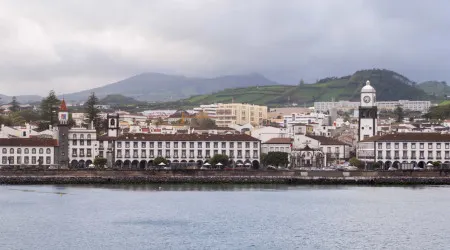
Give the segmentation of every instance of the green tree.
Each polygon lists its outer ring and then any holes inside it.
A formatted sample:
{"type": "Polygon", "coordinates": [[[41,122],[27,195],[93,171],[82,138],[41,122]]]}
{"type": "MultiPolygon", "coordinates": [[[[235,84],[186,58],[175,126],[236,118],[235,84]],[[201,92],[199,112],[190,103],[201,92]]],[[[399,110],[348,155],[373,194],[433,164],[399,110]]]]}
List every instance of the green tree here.
{"type": "Polygon", "coordinates": [[[13,112],[15,113],[10,113],[8,116],[13,126],[19,126],[24,125],[26,121],[25,120],[18,112],[13,112]]]}
{"type": "Polygon", "coordinates": [[[260,161],[262,166],[266,166],[268,165],[267,161],[268,155],[267,153],[261,153],[260,156],[260,161]]]}
{"type": "Polygon", "coordinates": [[[20,107],[19,102],[18,102],[16,97],[14,96],[13,95],[12,99],[10,110],[12,112],[16,112],[20,111],[20,107]]]}
{"type": "Polygon", "coordinates": [[[94,165],[98,168],[103,168],[105,167],[107,163],[107,159],[99,156],[95,157],[94,161],[94,165]]]}
{"type": "Polygon", "coordinates": [[[209,163],[213,166],[214,166],[220,162],[223,166],[223,167],[228,166],[229,162],[229,157],[226,155],[220,154],[216,154],[210,159],[209,163]]]}
{"type": "Polygon", "coordinates": [[[57,121],[58,106],[60,105],[61,101],[58,99],[53,90],[51,90],[48,96],[42,100],[40,105],[41,113],[41,119],[50,123],[50,125],[54,125],[57,121]]]}
{"type": "Polygon", "coordinates": [[[166,159],[163,157],[156,157],[153,162],[154,165],[159,165],[162,161],[162,163],[167,164],[167,159],[166,159]]]}
{"type": "Polygon", "coordinates": [[[191,121],[190,125],[193,127],[200,129],[212,129],[216,128],[216,124],[215,121],[209,118],[208,118],[194,117],[196,118],[192,118],[191,121]]]}
{"type": "Polygon", "coordinates": [[[269,152],[267,155],[266,162],[268,165],[281,166],[286,166],[289,162],[289,154],[286,152],[269,152]]]}
{"type": "Polygon", "coordinates": [[[438,167],[442,164],[440,162],[436,161],[432,163],[433,165],[433,167],[438,167]]]}
{"type": "Polygon", "coordinates": [[[87,115],[87,116],[89,123],[93,123],[95,128],[98,129],[100,125],[99,116],[100,110],[95,106],[98,105],[99,101],[94,92],[92,92],[87,101],[85,104],[85,112],[87,115]]]}
{"type": "Polygon", "coordinates": [[[401,106],[397,106],[395,110],[394,109],[394,113],[396,117],[396,121],[398,122],[402,122],[404,118],[404,112],[402,107],[401,106]]]}
{"type": "Polygon", "coordinates": [[[22,110],[18,112],[18,113],[24,120],[28,122],[37,121],[41,119],[41,117],[39,113],[35,112],[32,110],[22,110]]]}
{"type": "Polygon", "coordinates": [[[365,165],[364,162],[361,161],[355,157],[352,157],[349,161],[350,165],[353,166],[354,166],[360,169],[364,169],[365,165]]]}

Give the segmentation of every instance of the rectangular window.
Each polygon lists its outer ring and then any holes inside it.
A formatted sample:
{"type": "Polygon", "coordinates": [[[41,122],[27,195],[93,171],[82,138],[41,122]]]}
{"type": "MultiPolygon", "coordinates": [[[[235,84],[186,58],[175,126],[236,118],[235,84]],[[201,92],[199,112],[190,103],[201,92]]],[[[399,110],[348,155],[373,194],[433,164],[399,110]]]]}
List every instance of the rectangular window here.
{"type": "Polygon", "coordinates": [[[204,147],[209,148],[210,148],[210,142],[206,142],[206,146],[204,147]]]}
{"type": "Polygon", "coordinates": [[[84,146],[84,140],[80,140],[80,145],[83,146],[84,146]]]}
{"type": "Polygon", "coordinates": [[[154,148],[154,142],[149,142],[149,146],[150,148],[154,148]]]}
{"type": "Polygon", "coordinates": [[[16,161],[17,159],[17,164],[20,164],[18,165],[22,164],[21,161],[21,157],[19,156],[17,156],[16,161]]]}
{"type": "Polygon", "coordinates": [[[416,143],[411,143],[411,149],[416,149],[416,143]]]}
{"type": "Polygon", "coordinates": [[[158,148],[162,148],[162,142],[158,142],[158,144],[157,142],[158,148]]]}
{"type": "Polygon", "coordinates": [[[437,143],[436,146],[437,149],[441,149],[441,143],[437,143]]]}
{"type": "Polygon", "coordinates": [[[391,159],[391,151],[386,151],[386,157],[387,159],[391,159]]]}
{"type": "Polygon", "coordinates": [[[217,142],[212,143],[214,144],[214,148],[218,148],[218,142],[217,142]]]}
{"type": "Polygon", "coordinates": [[[258,148],[258,142],[254,142],[253,144],[253,148],[258,148]]]}
{"type": "Polygon", "coordinates": [[[449,151],[445,151],[445,159],[449,159],[450,157],[450,152],[449,151]]]}
{"type": "Polygon", "coordinates": [[[237,156],[238,158],[242,158],[242,150],[238,150],[237,152],[237,156]]]}
{"type": "Polygon", "coordinates": [[[91,146],[91,140],[87,140],[87,146],[91,146]]]}
{"type": "Polygon", "coordinates": [[[238,142],[237,145],[238,148],[242,148],[242,142],[238,142]]]}
{"type": "Polygon", "coordinates": [[[327,153],[331,153],[331,147],[327,147],[327,153]]]}
{"type": "Polygon", "coordinates": [[[117,150],[117,157],[120,158],[122,157],[122,150],[117,150]]]}
{"type": "Polygon", "coordinates": [[[170,142],[166,142],[165,145],[166,148],[170,148],[170,142]]]}
{"type": "Polygon", "coordinates": [[[84,149],[80,149],[80,157],[84,157],[86,155],[84,153],[84,149]]]}
{"type": "Polygon", "coordinates": [[[178,150],[174,150],[173,152],[174,158],[178,158],[179,157],[178,154],[178,150]]]}
{"type": "Polygon", "coordinates": [[[99,154],[97,154],[101,157],[104,157],[104,151],[99,151],[99,154]]]}
{"type": "Polygon", "coordinates": [[[157,153],[157,157],[162,157],[162,150],[158,150],[157,153]]]}
{"type": "Polygon", "coordinates": [[[130,142],[125,142],[125,148],[130,148],[130,142]]]}
{"type": "Polygon", "coordinates": [[[36,156],[32,156],[32,164],[36,164],[37,160],[36,161],[36,156]]]}
{"type": "Polygon", "coordinates": [[[380,150],[379,150],[377,155],[377,159],[382,159],[383,157],[382,151],[380,150]]]}
{"type": "Polygon", "coordinates": [[[174,142],[174,148],[178,148],[179,147],[179,143],[178,142],[174,142]]]}
{"type": "Polygon", "coordinates": [[[46,164],[51,164],[51,157],[47,156],[46,159],[46,164]]]}
{"type": "Polygon", "coordinates": [[[73,140],[72,144],[75,146],[77,145],[77,140],[73,140]]]}
{"type": "Polygon", "coordinates": [[[214,154],[212,155],[217,155],[218,154],[218,150],[214,150],[214,154]]]}
{"type": "Polygon", "coordinates": [[[258,150],[253,150],[253,158],[258,158],[258,150]]]}
{"type": "Polygon", "coordinates": [[[130,158],[130,151],[131,150],[127,149],[125,151],[125,158],[130,158]]]}
{"type": "Polygon", "coordinates": [[[147,150],[143,149],[141,151],[141,156],[142,158],[146,158],[146,151],[147,150]]]}
{"type": "Polygon", "coordinates": [[[424,159],[425,158],[424,155],[424,151],[420,151],[420,156],[419,154],[420,159],[424,159]]]}
{"type": "Polygon", "coordinates": [[[24,162],[25,164],[29,164],[29,156],[25,156],[24,158],[24,162]]]}
{"type": "Polygon", "coordinates": [[[226,150],[221,150],[221,154],[224,155],[226,155],[226,150]]]}
{"type": "Polygon", "coordinates": [[[186,142],[182,142],[182,148],[186,148],[186,142]]]}
{"type": "Polygon", "coordinates": [[[230,148],[234,148],[234,142],[230,142],[230,148]]]}
{"type": "Polygon", "coordinates": [[[92,150],[91,149],[87,149],[87,157],[91,157],[92,155],[92,150]]]}
{"type": "Polygon", "coordinates": [[[245,148],[250,148],[250,142],[245,142],[245,148]]]}
{"type": "Polygon", "coordinates": [[[210,154],[210,150],[206,150],[206,156],[205,154],[206,158],[210,158],[211,157],[210,154]]]}
{"type": "Polygon", "coordinates": [[[424,143],[420,143],[420,149],[424,149],[424,143]]]}
{"type": "Polygon", "coordinates": [[[382,143],[378,143],[378,149],[382,149],[382,143]]]}
{"type": "Polygon", "coordinates": [[[395,143],[394,145],[395,149],[399,149],[399,143],[395,143]]]}
{"type": "Polygon", "coordinates": [[[7,157],[6,156],[2,156],[2,164],[7,164],[7,157]]]}
{"type": "Polygon", "coordinates": [[[386,143],[386,147],[387,149],[391,149],[391,144],[390,143],[386,143]]]}
{"type": "Polygon", "coordinates": [[[186,158],[186,150],[182,150],[181,157],[182,158],[186,158]]]}
{"type": "Polygon", "coordinates": [[[414,159],[416,158],[416,153],[417,152],[413,151],[411,153],[411,158],[414,159]]]}
{"type": "Polygon", "coordinates": [[[146,142],[141,142],[141,148],[146,148],[146,142]]]}
{"type": "Polygon", "coordinates": [[[399,151],[395,150],[397,151],[394,151],[394,157],[395,159],[399,159],[399,151]]]}
{"type": "Polygon", "coordinates": [[[202,150],[198,150],[197,156],[198,158],[202,158],[203,157],[202,154],[202,150]]]}
{"type": "Polygon", "coordinates": [[[138,142],[133,142],[133,148],[138,148],[138,142]]]}
{"type": "Polygon", "coordinates": [[[403,159],[408,159],[408,157],[407,150],[403,150],[403,159]]]}
{"type": "Polygon", "coordinates": [[[77,157],[77,149],[73,148],[75,149],[72,149],[72,157],[77,157]]]}
{"type": "Polygon", "coordinates": [[[406,151],[407,147],[407,143],[403,143],[403,149],[405,149],[406,151]]]}
{"type": "Polygon", "coordinates": [[[190,142],[189,145],[190,148],[194,148],[195,143],[194,142],[190,142]]]}
{"type": "Polygon", "coordinates": [[[117,148],[121,148],[122,146],[122,142],[117,142],[117,148]]]}
{"type": "Polygon", "coordinates": [[[439,150],[436,154],[436,158],[440,159],[441,157],[441,153],[439,150]]]}
{"type": "Polygon", "coordinates": [[[170,150],[166,150],[165,153],[166,153],[165,156],[166,158],[170,158],[170,150]]]}
{"type": "Polygon", "coordinates": [[[227,155],[231,158],[235,157],[234,156],[234,150],[230,150],[229,153],[229,155],[227,155]]]}
{"type": "Polygon", "coordinates": [[[432,149],[433,148],[433,144],[432,143],[428,143],[428,149],[432,149]]]}
{"type": "Polygon", "coordinates": [[[450,143],[445,143],[445,149],[450,149],[450,143]]]}
{"type": "Polygon", "coordinates": [[[339,153],[340,151],[340,147],[335,147],[335,153],[339,153]]]}
{"type": "Polygon", "coordinates": [[[226,148],[226,142],[221,142],[221,148],[226,148]]]}
{"type": "Polygon", "coordinates": [[[150,150],[149,152],[149,156],[150,158],[154,158],[154,150],[150,150]]]}
{"type": "Polygon", "coordinates": [[[190,150],[189,152],[189,156],[190,158],[194,158],[195,157],[194,154],[194,150],[190,150]]]}
{"type": "Polygon", "coordinates": [[[433,151],[428,151],[428,158],[432,159],[433,157],[433,151]]]}
{"type": "Polygon", "coordinates": [[[138,150],[136,149],[134,149],[133,152],[133,158],[139,158],[138,154],[138,150]]]}
{"type": "Polygon", "coordinates": [[[198,148],[202,148],[202,142],[198,142],[197,145],[198,148]]]}

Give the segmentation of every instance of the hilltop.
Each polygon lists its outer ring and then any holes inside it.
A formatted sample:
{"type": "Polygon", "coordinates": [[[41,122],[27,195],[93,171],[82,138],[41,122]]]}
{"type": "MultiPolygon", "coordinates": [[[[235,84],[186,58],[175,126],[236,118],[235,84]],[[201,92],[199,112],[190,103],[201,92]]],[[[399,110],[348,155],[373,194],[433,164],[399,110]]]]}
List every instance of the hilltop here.
{"type": "Polygon", "coordinates": [[[83,101],[87,99],[89,95],[93,92],[100,98],[104,98],[108,95],[122,94],[121,95],[133,98],[139,101],[164,101],[177,100],[195,95],[203,94],[207,94],[227,88],[234,88],[254,86],[276,85],[277,83],[270,80],[259,74],[237,75],[233,75],[210,78],[204,78],[188,77],[176,75],[171,75],[156,73],[145,73],[100,87],[70,94],[65,94],[65,99],[69,101],[83,101]]]}
{"type": "Polygon", "coordinates": [[[219,102],[230,102],[234,96],[234,102],[243,102],[273,106],[295,103],[300,105],[307,104],[311,104],[316,101],[346,100],[355,101],[359,101],[360,91],[366,81],[370,80],[372,85],[377,89],[377,100],[384,101],[405,99],[414,100],[426,100],[432,98],[422,90],[416,87],[416,83],[410,80],[406,77],[393,71],[382,69],[372,69],[370,70],[360,70],[351,75],[340,77],[330,77],[319,80],[315,83],[311,84],[301,84],[296,86],[288,85],[277,85],[231,89],[227,89],[208,95],[199,95],[180,101],[185,105],[195,105],[219,102]]]}
{"type": "Polygon", "coordinates": [[[443,97],[449,95],[450,95],[450,88],[445,81],[427,81],[416,85],[420,89],[421,89],[427,93],[434,96],[443,97]]]}

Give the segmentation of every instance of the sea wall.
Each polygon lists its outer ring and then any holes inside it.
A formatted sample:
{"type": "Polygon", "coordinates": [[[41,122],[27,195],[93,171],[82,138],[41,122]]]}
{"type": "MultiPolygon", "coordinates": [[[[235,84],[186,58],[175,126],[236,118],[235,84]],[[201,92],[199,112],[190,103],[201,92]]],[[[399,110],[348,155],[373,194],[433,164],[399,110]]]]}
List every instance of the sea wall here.
{"type": "Polygon", "coordinates": [[[149,184],[162,184],[166,183],[175,184],[179,183],[202,184],[284,184],[307,185],[338,185],[342,184],[349,185],[450,185],[450,172],[446,171],[352,171],[345,172],[339,171],[207,171],[195,170],[173,171],[155,171],[109,170],[100,171],[90,170],[48,170],[44,171],[26,170],[8,170],[6,171],[0,171],[0,184],[7,184],[11,185],[20,184],[24,185],[45,184],[149,184]]]}

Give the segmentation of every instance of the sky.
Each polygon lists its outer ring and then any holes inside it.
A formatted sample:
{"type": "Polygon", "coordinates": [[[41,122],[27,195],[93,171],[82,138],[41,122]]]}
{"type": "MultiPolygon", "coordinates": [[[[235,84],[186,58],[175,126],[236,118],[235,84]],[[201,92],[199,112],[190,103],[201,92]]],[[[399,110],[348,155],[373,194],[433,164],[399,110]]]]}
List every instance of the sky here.
{"type": "Polygon", "coordinates": [[[234,74],[259,73],[282,84],[297,84],[301,78],[310,83],[324,77],[349,75],[359,69],[374,68],[384,68],[394,70],[417,82],[429,80],[450,81],[450,16],[450,1],[444,0],[425,1],[421,0],[205,0],[94,0],[90,1],[68,0],[0,0],[0,93],[10,95],[34,94],[45,95],[52,89],[58,94],[69,93],[105,85],[140,73],[151,72],[207,77],[234,74]]]}

